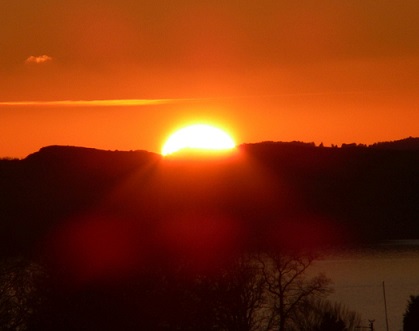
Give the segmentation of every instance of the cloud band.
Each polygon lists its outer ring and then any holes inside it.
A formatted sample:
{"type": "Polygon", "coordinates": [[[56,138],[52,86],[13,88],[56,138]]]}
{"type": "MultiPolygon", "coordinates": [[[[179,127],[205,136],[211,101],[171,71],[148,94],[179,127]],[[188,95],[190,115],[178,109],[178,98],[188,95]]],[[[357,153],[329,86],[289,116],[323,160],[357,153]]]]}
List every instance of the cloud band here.
{"type": "Polygon", "coordinates": [[[73,107],[95,107],[136,106],[158,105],[163,104],[169,104],[176,103],[184,101],[191,101],[194,99],[113,99],[109,100],[72,100],[50,101],[22,101],[0,102],[0,106],[30,106],[34,107],[43,106],[50,106],[73,107]]]}

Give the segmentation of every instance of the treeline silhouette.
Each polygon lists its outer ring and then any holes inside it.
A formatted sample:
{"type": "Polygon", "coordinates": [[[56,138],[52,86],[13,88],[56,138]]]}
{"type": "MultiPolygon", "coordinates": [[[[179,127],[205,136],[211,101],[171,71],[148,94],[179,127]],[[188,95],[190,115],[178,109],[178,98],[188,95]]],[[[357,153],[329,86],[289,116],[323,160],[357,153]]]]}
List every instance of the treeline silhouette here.
{"type": "Polygon", "coordinates": [[[158,222],[170,215],[184,213],[217,214],[232,218],[244,232],[252,232],[252,240],[259,238],[264,241],[275,232],[295,231],[302,237],[305,229],[313,228],[307,241],[321,241],[333,244],[349,241],[367,241],[417,238],[419,234],[417,219],[419,212],[419,156],[418,139],[410,138],[401,142],[377,144],[370,147],[330,148],[301,143],[281,143],[267,142],[240,146],[238,156],[216,161],[183,160],[165,159],[159,155],[143,151],[123,152],[59,146],[46,147],[22,160],[0,160],[0,254],[8,256],[14,251],[31,251],[48,232],[75,216],[92,213],[147,222],[158,222]]]}
{"type": "Polygon", "coordinates": [[[0,292],[0,322],[4,326],[21,325],[20,329],[102,330],[263,330],[342,330],[350,325],[332,314],[330,305],[314,304],[311,297],[295,306],[300,309],[290,311],[285,320],[284,308],[271,303],[288,301],[270,299],[269,313],[260,308],[261,297],[279,290],[278,269],[270,269],[292,253],[287,265],[301,271],[300,291],[310,285],[321,294],[328,290],[327,278],[305,279],[306,271],[316,253],[326,246],[342,246],[391,239],[410,239],[419,237],[419,138],[409,138],[401,141],[368,146],[351,144],[340,147],[327,147],[297,142],[268,142],[240,145],[235,153],[220,156],[196,157],[177,156],[165,157],[144,151],[122,152],[63,146],[46,147],[22,160],[0,159],[0,292]],[[248,316],[250,301],[258,305],[258,319],[232,323],[231,318],[248,316]],[[303,321],[302,315],[309,316],[318,323],[297,326],[292,320],[303,321]],[[237,273],[237,261],[248,260],[237,273]]]}

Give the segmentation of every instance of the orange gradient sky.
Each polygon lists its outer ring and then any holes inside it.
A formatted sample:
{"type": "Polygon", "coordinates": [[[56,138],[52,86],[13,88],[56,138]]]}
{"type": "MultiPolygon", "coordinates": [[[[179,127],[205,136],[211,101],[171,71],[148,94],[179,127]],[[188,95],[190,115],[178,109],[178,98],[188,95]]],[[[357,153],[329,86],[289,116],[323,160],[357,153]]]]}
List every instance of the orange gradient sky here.
{"type": "Polygon", "coordinates": [[[175,130],[185,125],[200,122],[216,125],[230,133],[237,143],[256,142],[268,140],[283,141],[297,140],[327,144],[370,143],[419,135],[419,2],[411,0],[395,1],[339,1],[291,0],[227,1],[219,2],[188,0],[170,1],[152,0],[76,0],[65,4],[52,0],[21,0],[0,2],[0,143],[0,157],[23,157],[47,145],[73,145],[115,150],[133,150],[142,149],[159,152],[164,141],[175,130]]]}

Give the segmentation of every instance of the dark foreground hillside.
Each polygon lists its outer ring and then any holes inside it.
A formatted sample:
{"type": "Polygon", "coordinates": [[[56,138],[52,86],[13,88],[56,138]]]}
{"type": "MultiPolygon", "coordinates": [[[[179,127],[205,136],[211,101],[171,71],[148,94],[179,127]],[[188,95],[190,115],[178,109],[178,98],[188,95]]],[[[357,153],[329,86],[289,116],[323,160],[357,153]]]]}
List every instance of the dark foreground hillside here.
{"type": "MultiPolygon", "coordinates": [[[[402,141],[365,146],[346,145],[341,148],[316,147],[312,144],[267,142],[240,146],[236,152],[220,156],[194,157],[180,156],[163,158],[159,155],[143,151],[123,152],[59,146],[46,147],[22,160],[0,160],[0,327],[17,329],[62,330],[206,330],[238,329],[219,326],[219,321],[227,322],[234,316],[222,310],[227,308],[248,317],[247,309],[237,305],[238,298],[254,298],[260,274],[254,273],[252,261],[236,274],[232,262],[253,252],[303,251],[311,253],[326,245],[348,245],[388,239],[419,239],[419,139],[410,138],[402,141]]],[[[320,290],[328,281],[319,277],[320,290]]],[[[248,326],[239,330],[259,330],[248,326]]],[[[291,261],[301,261],[296,256],[291,261]]]]}

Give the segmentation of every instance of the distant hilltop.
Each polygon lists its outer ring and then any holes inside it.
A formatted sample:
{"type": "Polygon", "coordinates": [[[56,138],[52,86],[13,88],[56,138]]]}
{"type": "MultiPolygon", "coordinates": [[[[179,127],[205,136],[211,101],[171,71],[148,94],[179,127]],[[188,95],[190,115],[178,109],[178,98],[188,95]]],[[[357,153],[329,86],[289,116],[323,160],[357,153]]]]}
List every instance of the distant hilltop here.
{"type": "MultiPolygon", "coordinates": [[[[370,145],[353,143],[344,143],[340,146],[332,144],[330,148],[355,148],[353,147],[362,148],[368,148],[388,150],[419,150],[419,137],[410,137],[399,140],[383,142],[378,142],[370,145]]],[[[278,146],[301,147],[319,147],[321,148],[325,147],[322,143],[318,146],[313,142],[309,142],[293,141],[289,142],[275,141],[265,141],[257,143],[245,144],[241,146],[247,145],[251,145],[270,144],[278,146]]]]}
{"type": "Polygon", "coordinates": [[[388,142],[383,142],[375,143],[369,147],[385,149],[406,150],[419,150],[419,138],[411,137],[410,137],[400,140],[399,140],[388,142]]]}
{"type": "MultiPolygon", "coordinates": [[[[124,155],[127,159],[150,156],[158,157],[160,154],[149,152],[144,150],[126,151],[109,151],[92,148],[72,146],[51,145],[42,148],[38,151],[27,156],[26,159],[33,159],[38,157],[41,155],[44,157],[49,156],[55,158],[91,157],[108,157],[113,154],[114,156],[118,155],[118,157],[124,155]]],[[[324,147],[322,143],[318,146],[313,142],[309,142],[293,141],[289,142],[275,141],[266,141],[254,143],[246,143],[239,145],[239,148],[245,148],[246,146],[269,145],[293,147],[306,147],[329,148],[366,148],[388,150],[410,150],[414,151],[419,150],[419,137],[409,137],[399,140],[384,142],[378,142],[370,145],[353,143],[343,143],[340,147],[337,145],[333,145],[330,147],[324,147]]]]}
{"type": "Polygon", "coordinates": [[[99,158],[104,156],[108,157],[113,154],[115,155],[118,154],[119,156],[124,155],[128,157],[135,155],[151,155],[155,153],[153,153],[142,150],[130,151],[119,151],[117,150],[113,151],[109,151],[99,149],[84,147],[73,146],[57,145],[52,145],[50,146],[42,147],[39,151],[31,154],[26,157],[26,159],[32,159],[36,158],[40,155],[48,155],[55,158],[65,158],[69,156],[88,157],[99,157],[99,158]]]}

